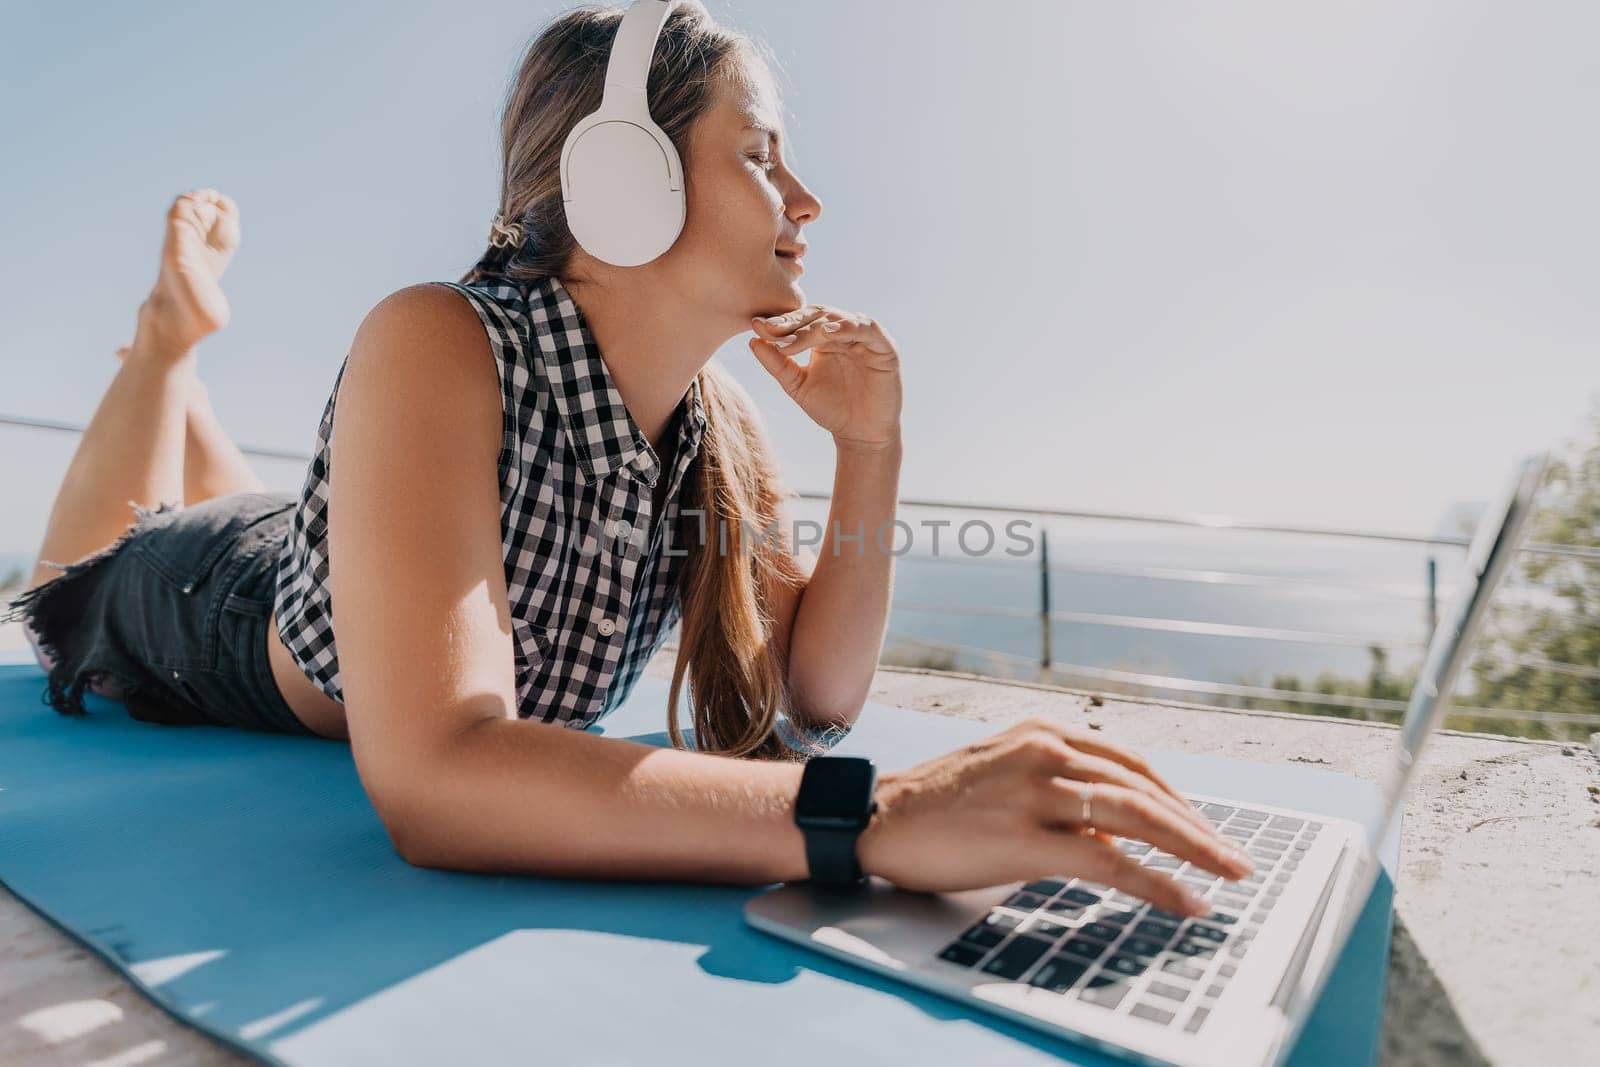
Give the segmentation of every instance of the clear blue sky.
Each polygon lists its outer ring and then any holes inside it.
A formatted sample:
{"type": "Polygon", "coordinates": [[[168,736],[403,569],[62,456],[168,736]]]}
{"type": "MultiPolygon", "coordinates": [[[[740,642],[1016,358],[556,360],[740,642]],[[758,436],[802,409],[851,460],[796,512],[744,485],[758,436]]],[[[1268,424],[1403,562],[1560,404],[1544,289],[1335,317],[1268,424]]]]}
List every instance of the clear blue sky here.
{"type": "MultiPolygon", "coordinates": [[[[879,317],[902,344],[906,384],[904,494],[1430,531],[1451,502],[1487,495],[1517,450],[1570,435],[1600,382],[1596,114],[1600,112],[1600,8],[1584,3],[1139,4],[882,0],[708,0],[713,14],[767,40],[780,57],[798,169],[825,205],[808,234],[807,296],[879,317]]],[[[480,251],[496,201],[497,111],[518,54],[557,3],[485,1],[274,3],[6,4],[1,42],[0,410],[87,421],[153,277],[165,206],[183,188],[214,184],[242,205],[244,245],[227,278],[235,322],[202,348],[202,370],[222,419],[241,441],[305,450],[357,322],[385,294],[416,281],[456,278],[480,251]]],[[[0,427],[0,551],[33,552],[71,440],[0,427]]],[[[722,354],[764,407],[792,486],[826,489],[832,476],[829,442],[767,379],[739,337],[722,354]]],[[[274,488],[299,488],[298,465],[261,464],[274,488]]]]}

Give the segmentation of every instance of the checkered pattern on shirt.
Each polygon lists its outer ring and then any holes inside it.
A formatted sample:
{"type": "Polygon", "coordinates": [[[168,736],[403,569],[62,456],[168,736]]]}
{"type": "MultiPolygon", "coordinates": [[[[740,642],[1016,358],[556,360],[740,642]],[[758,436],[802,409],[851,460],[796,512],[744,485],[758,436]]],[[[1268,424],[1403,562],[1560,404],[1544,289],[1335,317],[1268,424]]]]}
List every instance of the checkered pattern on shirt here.
{"type": "MultiPolygon", "coordinates": [[[[676,527],[681,491],[707,425],[697,380],[692,382],[674,417],[677,446],[668,472],[622,402],[581,311],[554,276],[522,285],[494,276],[471,285],[444,283],[468,299],[485,326],[502,385],[504,436],[499,459],[502,543],[516,660],[519,715],[584,728],[620,704],[681,614],[678,586],[685,545],[665,540],[676,527]],[[670,477],[660,522],[651,524],[651,490],[661,476],[670,477]]],[[[297,663],[324,692],[344,703],[328,591],[327,524],[331,437],[336,395],[346,365],[341,365],[319,426],[317,445],[280,559],[275,604],[279,632],[297,663]]]]}

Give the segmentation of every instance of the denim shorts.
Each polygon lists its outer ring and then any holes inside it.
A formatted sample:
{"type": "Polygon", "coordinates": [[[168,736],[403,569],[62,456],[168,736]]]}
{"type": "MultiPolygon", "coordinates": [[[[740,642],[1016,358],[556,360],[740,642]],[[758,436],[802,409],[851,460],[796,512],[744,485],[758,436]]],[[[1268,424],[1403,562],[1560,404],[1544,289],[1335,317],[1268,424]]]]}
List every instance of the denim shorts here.
{"type": "Polygon", "coordinates": [[[49,675],[43,700],[65,715],[83,714],[82,692],[87,688],[122,701],[132,718],[171,725],[206,723],[315,736],[293,713],[272,677],[266,645],[275,593],[278,557],[288,535],[297,498],[277,492],[241,492],[187,506],[163,503],[153,511],[134,506],[136,521],[116,542],[14,599],[5,619],[22,621],[49,675]]]}

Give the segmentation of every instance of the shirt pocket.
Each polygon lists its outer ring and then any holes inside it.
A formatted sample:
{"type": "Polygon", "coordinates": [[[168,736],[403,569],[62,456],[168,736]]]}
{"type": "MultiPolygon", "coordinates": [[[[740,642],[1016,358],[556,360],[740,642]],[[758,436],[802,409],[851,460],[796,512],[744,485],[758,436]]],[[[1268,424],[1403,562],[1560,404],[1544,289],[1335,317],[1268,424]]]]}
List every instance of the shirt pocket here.
{"type": "Polygon", "coordinates": [[[520,697],[525,689],[531,685],[548,658],[551,642],[548,630],[533,625],[523,619],[514,618],[512,624],[513,647],[517,690],[520,697]]]}

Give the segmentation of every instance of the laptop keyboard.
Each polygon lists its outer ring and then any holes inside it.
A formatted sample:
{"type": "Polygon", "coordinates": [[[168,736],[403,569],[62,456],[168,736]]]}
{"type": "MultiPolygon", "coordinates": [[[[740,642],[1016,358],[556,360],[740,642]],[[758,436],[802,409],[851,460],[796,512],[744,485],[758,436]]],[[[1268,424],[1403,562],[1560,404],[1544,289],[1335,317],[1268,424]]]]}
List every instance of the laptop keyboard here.
{"type": "Polygon", "coordinates": [[[1157,908],[1139,898],[1079,879],[1051,878],[1028,883],[938,953],[940,959],[997,979],[1021,982],[1156,1025],[1197,1032],[1203,1025],[1323,825],[1319,823],[1215,803],[1191,801],[1227,839],[1248,853],[1256,870],[1245,880],[1229,882],[1143,842],[1123,838],[1117,847],[1148,867],[1169,873],[1214,907],[1208,915],[1191,918],[1157,908]]]}

